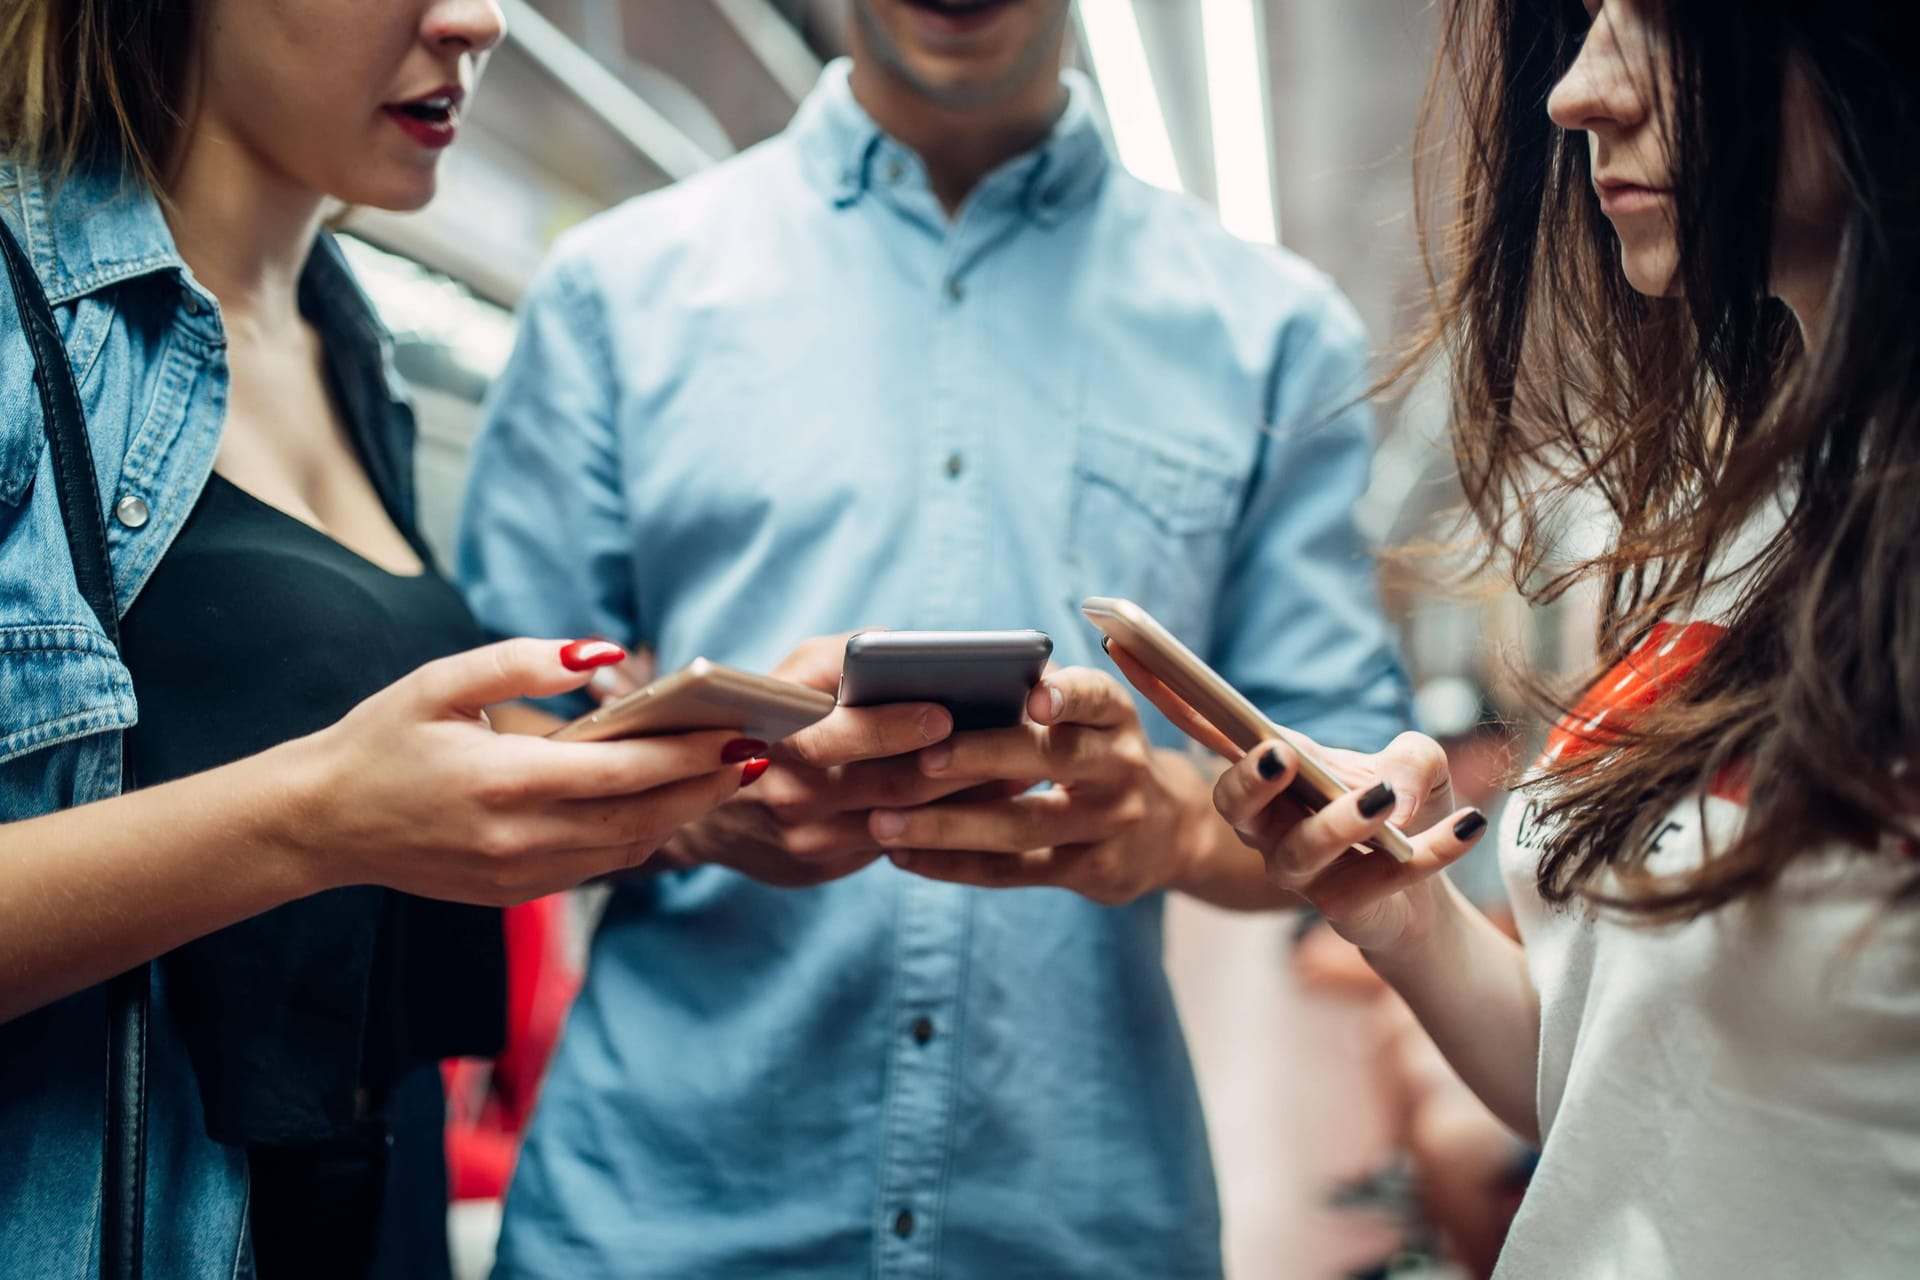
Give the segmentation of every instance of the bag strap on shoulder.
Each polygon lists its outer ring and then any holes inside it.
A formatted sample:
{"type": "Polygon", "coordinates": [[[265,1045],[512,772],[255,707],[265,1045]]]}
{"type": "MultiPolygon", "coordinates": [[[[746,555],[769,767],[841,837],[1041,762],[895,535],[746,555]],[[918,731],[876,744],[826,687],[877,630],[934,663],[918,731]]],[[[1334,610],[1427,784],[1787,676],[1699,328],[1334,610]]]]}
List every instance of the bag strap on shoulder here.
{"type": "MultiPolygon", "coordinates": [[[[0,244],[22,328],[32,353],[59,503],[78,587],[112,645],[119,648],[118,613],[99,490],[83,411],[71,367],[47,299],[25,251],[4,221],[0,221],[0,244]]],[[[150,997],[149,965],[143,965],[106,983],[108,1022],[103,1149],[101,1273],[106,1280],[140,1280],[143,1258],[147,1028],[150,997]]]]}

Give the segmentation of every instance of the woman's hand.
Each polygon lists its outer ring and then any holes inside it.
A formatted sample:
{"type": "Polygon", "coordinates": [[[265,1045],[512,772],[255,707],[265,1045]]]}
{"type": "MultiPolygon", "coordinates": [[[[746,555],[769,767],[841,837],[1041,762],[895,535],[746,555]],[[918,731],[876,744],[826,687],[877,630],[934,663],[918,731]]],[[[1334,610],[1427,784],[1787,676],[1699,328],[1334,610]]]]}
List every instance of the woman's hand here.
{"type": "Polygon", "coordinates": [[[1244,753],[1119,646],[1109,643],[1107,651],[1129,680],[1181,730],[1234,764],[1215,784],[1214,806],[1244,843],[1261,854],[1273,882],[1312,903],[1344,938],[1371,952],[1400,949],[1423,939],[1441,900],[1433,874],[1465,854],[1487,825],[1477,809],[1454,810],[1447,760],[1439,744],[1419,734],[1404,734],[1376,756],[1324,748],[1296,735],[1295,744],[1275,740],[1244,753]],[[1314,813],[1286,793],[1296,775],[1299,750],[1309,751],[1351,790],[1331,804],[1314,813]],[[1409,835],[1416,857],[1403,865],[1384,852],[1364,851],[1358,847],[1391,821],[1409,835]]]}
{"type": "Polygon", "coordinates": [[[334,726],[280,749],[296,758],[288,840],[319,888],[370,882],[427,897],[494,905],[515,903],[640,865],[681,825],[708,812],[763,770],[765,745],[726,730],[603,743],[562,742],[493,732],[483,708],[514,699],[548,697],[580,688],[599,670],[626,657],[619,647],[603,641],[561,643],[518,638],[432,662],[364,701],[334,726]]]}
{"type": "Polygon", "coordinates": [[[1271,879],[1314,904],[1340,935],[1363,950],[1369,963],[1404,999],[1462,1079],[1506,1123],[1531,1141],[1539,1137],[1535,1068],[1539,1038],[1539,1003],[1521,947],[1500,932],[1437,872],[1464,854],[1483,833],[1487,822],[1478,809],[1455,809],[1445,753],[1432,739],[1406,733],[1376,756],[1319,748],[1303,738],[1261,744],[1243,753],[1116,644],[1107,649],[1128,679],[1177,726],[1233,763],[1215,785],[1215,807],[1243,842],[1260,853],[1271,879]],[[1286,795],[1301,750],[1312,751],[1350,790],[1316,813],[1286,795]],[[1403,865],[1384,852],[1363,852],[1355,847],[1392,820],[1409,836],[1415,857],[1403,865]]]}
{"type": "Polygon", "coordinates": [[[1215,807],[1246,844],[1260,852],[1274,881],[1311,902],[1342,937],[1369,952],[1396,951],[1424,940],[1440,901],[1433,875],[1465,853],[1485,830],[1485,817],[1473,808],[1454,810],[1445,754],[1434,740],[1409,732],[1375,755],[1320,748],[1305,740],[1262,743],[1221,776],[1214,790],[1215,807]],[[1308,750],[1351,789],[1332,803],[1313,813],[1286,792],[1296,775],[1299,750],[1308,750]],[[1396,820],[1413,845],[1414,858],[1403,865],[1386,853],[1358,848],[1388,823],[1396,820]]]}

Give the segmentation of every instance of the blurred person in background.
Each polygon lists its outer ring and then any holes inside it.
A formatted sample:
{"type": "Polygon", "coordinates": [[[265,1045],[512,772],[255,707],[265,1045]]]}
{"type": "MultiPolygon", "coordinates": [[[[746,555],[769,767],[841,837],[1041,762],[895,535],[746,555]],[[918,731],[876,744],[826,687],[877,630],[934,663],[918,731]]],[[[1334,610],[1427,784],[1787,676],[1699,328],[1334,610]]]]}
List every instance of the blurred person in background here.
{"type": "Polygon", "coordinates": [[[623,651],[602,642],[513,641],[489,647],[413,525],[411,411],[396,395],[384,335],[320,220],[328,198],[398,210],[426,204],[465,96],[503,26],[492,0],[210,0],[165,6],[116,0],[17,0],[0,15],[0,218],[12,281],[0,330],[0,1153],[0,1275],[89,1278],[136,1256],[153,1277],[446,1274],[440,1056],[494,1048],[502,1019],[499,905],[634,865],[679,823],[737,790],[744,768],[723,762],[732,734],[621,744],[556,744],[495,734],[487,705],[576,688],[623,651]],[[143,1181],[144,1233],[102,1229],[107,980],[126,973],[150,1015],[139,1048],[148,1119],[127,1131],[143,1181]],[[78,413],[55,409],[70,363],[78,413]],[[28,326],[44,293],[52,331],[28,326]]]}
{"type": "Polygon", "coordinates": [[[1276,798],[1292,767],[1284,744],[1257,750],[1222,777],[1215,799],[1283,884],[1303,893],[1408,1002],[1465,1082],[1542,1153],[1500,1262],[1500,1275],[1585,1277],[1912,1276],[1920,1253],[1920,914],[1912,762],[1920,744],[1920,509],[1911,492],[1920,461],[1920,186],[1911,151],[1920,104],[1920,10],[1871,0],[1761,0],[1738,7],[1681,0],[1526,6],[1459,0],[1447,6],[1442,106],[1459,124],[1462,203],[1430,351],[1451,357],[1456,433],[1470,505],[1517,580],[1558,588],[1595,574],[1607,584],[1601,674],[1562,722],[1502,826],[1502,856],[1524,946],[1503,935],[1438,874],[1485,830],[1476,810],[1455,811],[1439,745],[1409,737],[1378,756],[1333,753],[1355,791],[1312,817],[1276,798]],[[1602,495],[1616,524],[1610,546],[1571,575],[1543,577],[1542,517],[1579,492],[1602,495]],[[1404,867],[1350,849],[1390,817],[1416,832],[1417,859],[1404,867]]]}
{"type": "Polygon", "coordinates": [[[1089,593],[1130,595],[1158,614],[1277,718],[1339,741],[1383,744],[1405,725],[1407,698],[1350,509],[1366,483],[1371,442],[1360,325],[1325,277],[1286,253],[1233,240],[1203,205],[1143,186],[1115,165],[1086,79],[1061,75],[1067,0],[858,0],[850,62],[830,66],[787,133],[713,170],[601,216],[563,239],[526,302],[517,350],[491,398],[465,515],[460,574],[492,630],[572,628],[654,648],[665,671],[701,654],[835,688],[844,640],[806,640],[862,626],[1047,629],[1061,663],[1029,702],[1029,725],[957,737],[937,707],[844,709],[782,749],[752,802],[729,805],[668,848],[674,868],[615,890],[508,1196],[499,1274],[1207,1276],[1220,1271],[1219,1216],[1202,1115],[1160,956],[1163,890],[1261,910],[1288,902],[1207,803],[1207,784],[1159,718],[1144,726],[1076,608],[1089,593]]]}

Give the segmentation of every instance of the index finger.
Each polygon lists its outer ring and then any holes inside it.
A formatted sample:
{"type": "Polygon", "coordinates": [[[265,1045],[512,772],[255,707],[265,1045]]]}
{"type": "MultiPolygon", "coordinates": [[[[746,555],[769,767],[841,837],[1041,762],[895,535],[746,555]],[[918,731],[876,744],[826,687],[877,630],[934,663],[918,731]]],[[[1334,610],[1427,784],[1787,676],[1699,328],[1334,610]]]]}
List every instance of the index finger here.
{"type": "Polygon", "coordinates": [[[829,768],[861,761],[907,754],[948,738],[953,728],[952,716],[945,708],[929,703],[904,703],[870,707],[839,707],[822,720],[784,740],[773,749],[772,757],[816,768],[829,768]]]}
{"type": "Polygon", "coordinates": [[[1230,761],[1239,761],[1245,753],[1119,645],[1108,640],[1105,646],[1108,654],[1130,683],[1176,727],[1197,743],[1230,761]]]}
{"type": "Polygon", "coordinates": [[[710,774],[728,767],[727,748],[740,739],[737,731],[719,730],[598,742],[563,742],[534,737],[505,735],[496,740],[513,755],[502,758],[502,776],[512,775],[527,792],[565,800],[631,795],[710,774]]]}

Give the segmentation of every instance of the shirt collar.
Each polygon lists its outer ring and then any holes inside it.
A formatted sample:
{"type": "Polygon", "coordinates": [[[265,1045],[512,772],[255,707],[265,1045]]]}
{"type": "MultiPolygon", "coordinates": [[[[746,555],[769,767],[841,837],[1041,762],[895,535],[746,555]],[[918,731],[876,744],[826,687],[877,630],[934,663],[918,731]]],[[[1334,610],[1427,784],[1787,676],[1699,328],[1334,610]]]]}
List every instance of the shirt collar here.
{"type": "MultiPolygon", "coordinates": [[[[855,98],[850,86],[851,60],[841,57],[828,65],[787,131],[800,150],[809,178],[824,195],[842,208],[853,204],[878,187],[899,185],[911,181],[925,188],[924,170],[916,154],[880,129],[855,98]]],[[[1087,202],[1097,190],[1112,160],[1107,128],[1089,80],[1071,68],[1061,74],[1068,98],[1066,107],[1046,139],[1030,151],[1010,159],[984,178],[969,200],[1011,203],[1043,226],[1053,224],[1087,202]]]]}
{"type": "Polygon", "coordinates": [[[51,302],[56,305],[140,275],[169,270],[186,272],[155,196],[140,182],[110,165],[79,166],[55,183],[40,174],[11,164],[0,164],[0,205],[16,218],[24,244],[51,302]]]}

